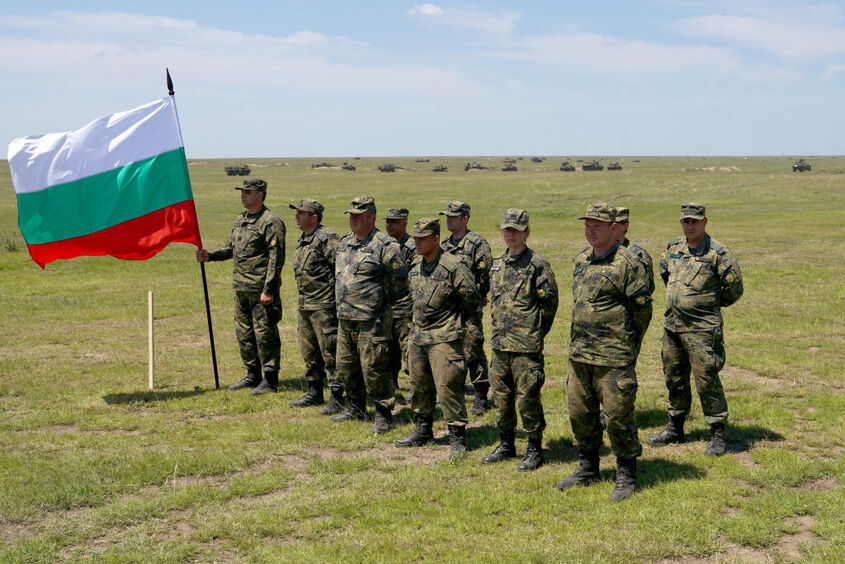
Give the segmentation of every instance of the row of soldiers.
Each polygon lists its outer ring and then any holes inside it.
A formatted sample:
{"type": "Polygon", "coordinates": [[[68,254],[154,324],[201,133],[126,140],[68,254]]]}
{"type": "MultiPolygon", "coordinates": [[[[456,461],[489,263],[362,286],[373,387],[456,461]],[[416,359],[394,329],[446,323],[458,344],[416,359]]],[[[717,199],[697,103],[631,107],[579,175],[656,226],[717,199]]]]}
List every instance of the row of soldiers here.
{"type": "MultiPolygon", "coordinates": [[[[546,424],[540,395],[545,380],[543,347],[558,307],[558,287],[550,263],[526,245],[530,232],[529,212],[515,208],[506,211],[500,228],[507,250],[494,260],[488,241],[468,228],[470,205],[451,201],[442,212],[450,235],[441,241],[439,218],[420,218],[407,234],[408,209],[389,208],[386,218],[386,234],[375,227],[376,205],[371,195],[355,198],[348,209],[350,232],[341,238],[322,223],[324,206],[311,198],[292,205],[300,234],[292,262],[298,290],[298,334],[308,388],[303,396],[289,402],[292,407],[320,406],[333,422],[368,420],[367,396],[374,402],[373,434],[390,431],[401,365],[409,372],[414,429],[408,436],[395,440],[396,447],[420,446],[434,441],[432,425],[437,401],[448,426],[451,457],[465,454],[468,416],[464,390],[467,373],[476,394],[468,414],[481,415],[488,409],[488,391],[492,387],[500,443],[481,461],[491,463],[515,458],[516,411],[529,440],[518,471],[532,471],[543,465],[542,436],[546,424]],[[492,321],[492,359],[489,374],[481,319],[489,298],[492,321]],[[331,393],[327,404],[322,392],[325,381],[331,393]]],[[[646,250],[628,240],[629,210],[597,202],[582,217],[588,246],[574,258],[572,323],[567,373],[568,412],[579,451],[579,466],[556,486],[562,490],[599,481],[599,450],[605,428],[618,465],[611,501],[627,499],[637,488],[637,459],[641,454],[634,411],[637,387],[635,368],[641,345],[652,316],[653,264],[646,250]]],[[[670,242],[660,260],[659,273],[667,288],[662,355],[670,406],[668,426],[648,439],[654,447],[684,440],[683,425],[691,406],[690,373],[693,377],[712,436],[705,452],[709,455],[724,455],[727,405],[718,374],[725,361],[720,308],[734,303],[743,293],[740,269],[731,252],[707,234],[705,207],[691,202],[680,207],[684,236],[670,242]]],[[[234,259],[235,328],[247,375],[230,389],[253,388],[253,395],[277,390],[280,348],[277,325],[281,317],[280,273],[285,257],[285,225],[263,202],[268,185],[261,179],[248,179],[238,188],[246,211],[237,217],[229,242],[216,252],[197,251],[197,261],[234,259]]]]}

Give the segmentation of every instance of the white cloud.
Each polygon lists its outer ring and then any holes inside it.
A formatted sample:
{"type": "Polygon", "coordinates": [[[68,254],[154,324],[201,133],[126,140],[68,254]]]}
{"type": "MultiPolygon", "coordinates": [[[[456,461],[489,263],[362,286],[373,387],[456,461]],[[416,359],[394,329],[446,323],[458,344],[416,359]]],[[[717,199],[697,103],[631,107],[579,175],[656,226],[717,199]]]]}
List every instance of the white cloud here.
{"type": "Polygon", "coordinates": [[[426,3],[424,4],[415,6],[411,8],[408,12],[409,15],[434,16],[440,16],[444,15],[444,11],[440,7],[430,3],[426,3]]]}
{"type": "Polygon", "coordinates": [[[827,81],[836,75],[844,71],[845,71],[845,64],[841,63],[834,63],[827,66],[825,70],[824,77],[827,81]]]}

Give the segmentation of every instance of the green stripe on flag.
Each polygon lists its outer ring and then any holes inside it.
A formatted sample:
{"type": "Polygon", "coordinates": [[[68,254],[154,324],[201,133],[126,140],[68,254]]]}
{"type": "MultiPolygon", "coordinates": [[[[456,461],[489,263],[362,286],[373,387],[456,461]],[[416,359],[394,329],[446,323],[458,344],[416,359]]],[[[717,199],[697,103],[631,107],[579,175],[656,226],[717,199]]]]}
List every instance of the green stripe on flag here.
{"type": "Polygon", "coordinates": [[[36,192],[17,194],[20,229],[28,245],[44,244],[90,234],[183,201],[193,199],[186,171],[184,148],[174,150],[106,172],[36,192]]]}

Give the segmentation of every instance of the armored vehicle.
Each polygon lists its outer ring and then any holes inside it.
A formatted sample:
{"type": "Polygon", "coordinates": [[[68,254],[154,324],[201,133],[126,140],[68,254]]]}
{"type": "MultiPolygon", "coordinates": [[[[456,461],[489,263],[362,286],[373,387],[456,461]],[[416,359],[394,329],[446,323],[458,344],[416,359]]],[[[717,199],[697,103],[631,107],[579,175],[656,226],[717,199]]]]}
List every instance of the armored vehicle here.
{"type": "Polygon", "coordinates": [[[426,158],[417,158],[415,162],[421,163],[425,163],[430,162],[430,159],[426,158]]]}
{"type": "Polygon", "coordinates": [[[503,167],[502,166],[502,171],[506,172],[517,171],[518,171],[518,167],[515,164],[511,163],[505,163],[503,167]]]}
{"type": "Polygon", "coordinates": [[[608,163],[607,170],[622,170],[622,169],[621,165],[617,162],[608,163]]]}
{"type": "Polygon", "coordinates": [[[600,171],[604,170],[603,164],[602,166],[599,161],[593,160],[592,162],[583,165],[582,168],[583,171],[600,171]]]}
{"type": "Polygon", "coordinates": [[[344,170],[355,171],[356,167],[355,166],[350,164],[346,161],[345,160],[341,168],[344,170]]]}
{"type": "Polygon", "coordinates": [[[792,165],[793,172],[798,172],[811,171],[811,165],[802,158],[801,158],[792,165]]]}
{"type": "Polygon", "coordinates": [[[230,176],[246,176],[250,174],[251,170],[249,166],[244,165],[242,166],[234,166],[224,167],[226,174],[230,176]]]}
{"type": "Polygon", "coordinates": [[[545,159],[546,158],[536,157],[532,157],[531,160],[532,162],[537,163],[542,163],[545,159]]]}
{"type": "Polygon", "coordinates": [[[433,168],[433,172],[447,172],[448,170],[447,166],[445,165],[438,165],[433,168]]]}
{"type": "Polygon", "coordinates": [[[311,164],[311,168],[313,169],[322,168],[331,168],[335,166],[333,164],[323,161],[311,164]]]}
{"type": "Polygon", "coordinates": [[[378,167],[379,172],[395,172],[396,168],[392,163],[386,163],[378,167]]]}
{"type": "Polygon", "coordinates": [[[476,162],[471,162],[473,163],[468,163],[464,166],[464,170],[466,171],[473,170],[488,170],[488,167],[483,166],[480,164],[476,162]]]}
{"type": "Polygon", "coordinates": [[[512,158],[505,158],[504,161],[505,164],[512,163],[516,163],[516,159],[512,158]]]}
{"type": "Polygon", "coordinates": [[[568,161],[563,161],[560,167],[560,171],[564,171],[568,172],[576,170],[574,166],[567,160],[568,161]]]}

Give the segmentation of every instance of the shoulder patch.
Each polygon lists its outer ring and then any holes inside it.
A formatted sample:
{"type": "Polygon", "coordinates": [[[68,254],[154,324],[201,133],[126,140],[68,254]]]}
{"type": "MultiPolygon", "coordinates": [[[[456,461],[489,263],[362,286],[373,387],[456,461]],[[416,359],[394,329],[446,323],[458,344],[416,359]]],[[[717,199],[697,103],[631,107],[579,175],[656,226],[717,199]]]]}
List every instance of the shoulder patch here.
{"type": "Polygon", "coordinates": [[[638,305],[644,305],[646,302],[646,297],[642,296],[640,296],[636,298],[635,301],[638,305]]]}

